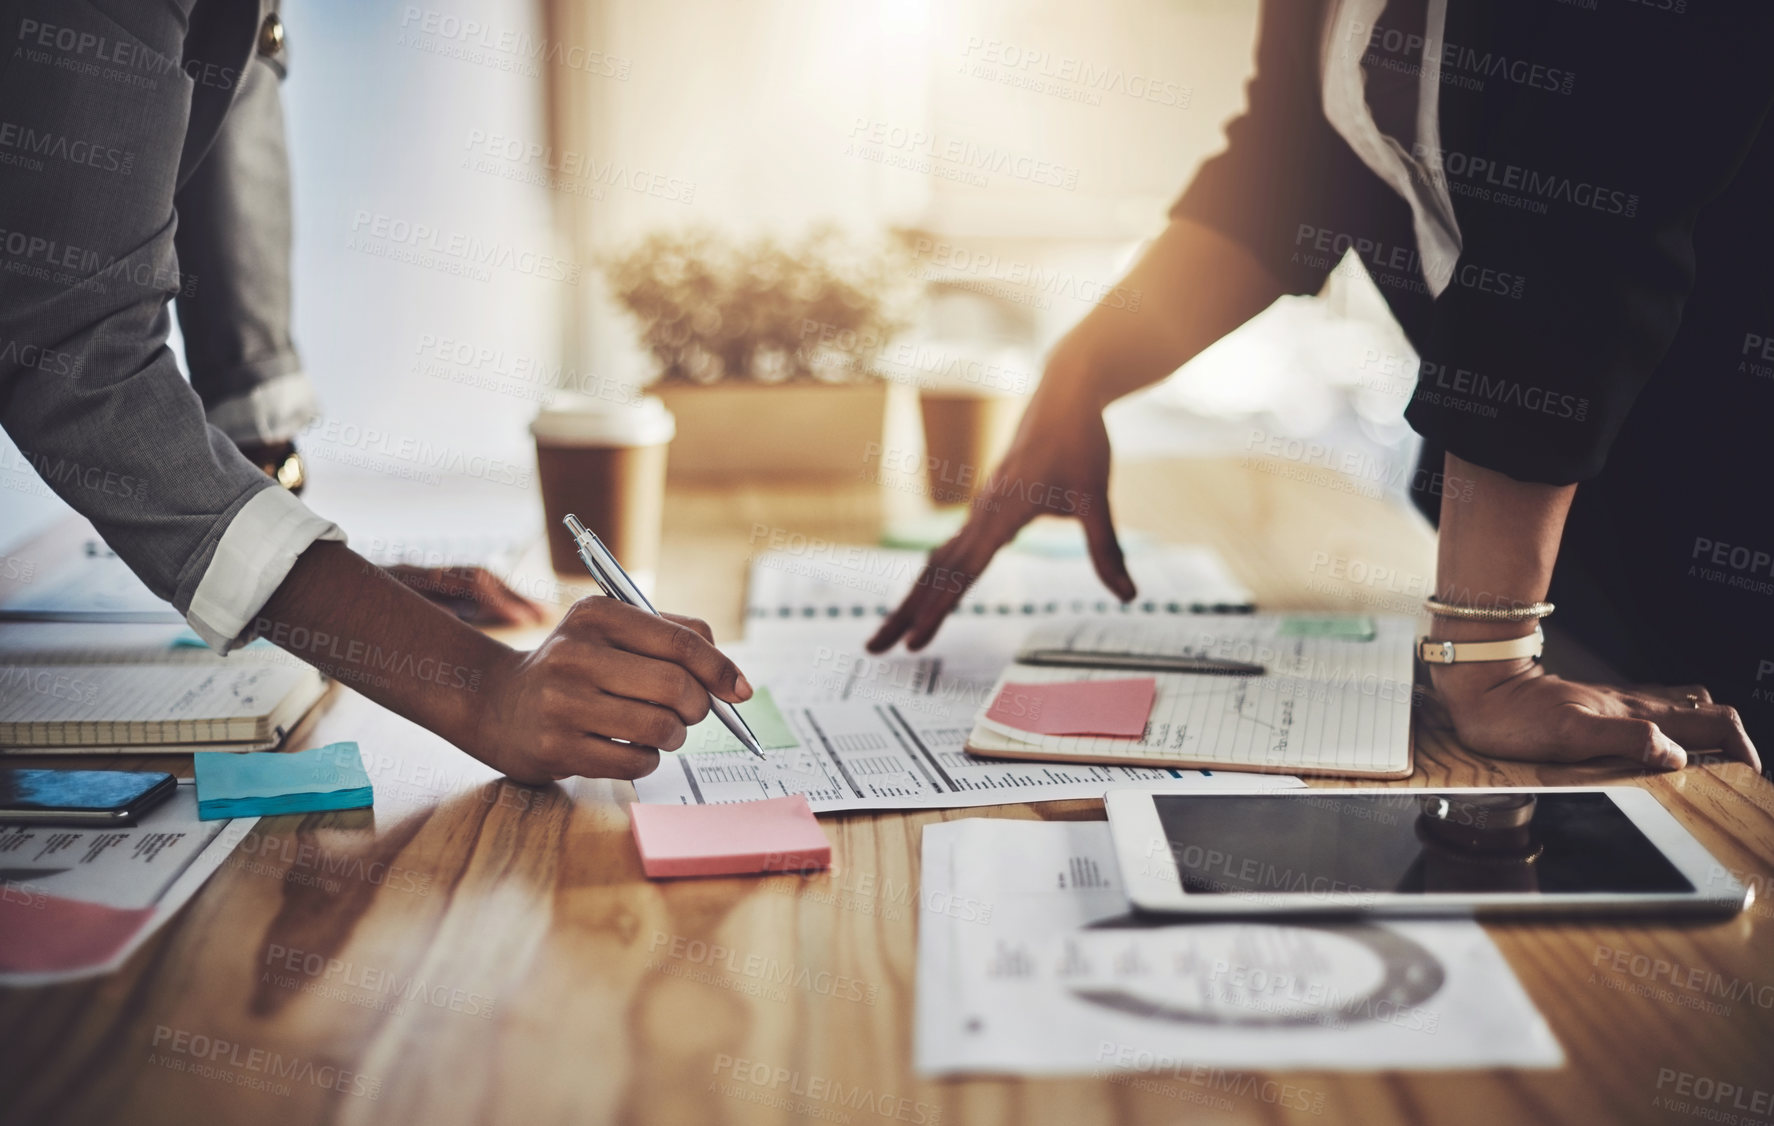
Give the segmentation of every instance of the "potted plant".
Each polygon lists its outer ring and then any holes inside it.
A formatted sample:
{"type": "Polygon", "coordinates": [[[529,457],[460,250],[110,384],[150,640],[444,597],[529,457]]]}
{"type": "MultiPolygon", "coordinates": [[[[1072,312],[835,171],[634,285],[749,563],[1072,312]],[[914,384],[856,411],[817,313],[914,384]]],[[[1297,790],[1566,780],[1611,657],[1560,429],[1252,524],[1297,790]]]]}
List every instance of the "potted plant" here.
{"type": "Polygon", "coordinates": [[[875,371],[875,361],[889,340],[909,323],[919,294],[908,254],[897,242],[869,246],[847,239],[832,227],[819,227],[791,245],[766,236],[736,243],[705,229],[654,233],[600,263],[613,295],[636,321],[641,342],[656,362],[657,378],[650,390],[663,398],[678,422],[669,471],[676,479],[856,475],[870,448],[882,443],[890,388],[875,371]]]}

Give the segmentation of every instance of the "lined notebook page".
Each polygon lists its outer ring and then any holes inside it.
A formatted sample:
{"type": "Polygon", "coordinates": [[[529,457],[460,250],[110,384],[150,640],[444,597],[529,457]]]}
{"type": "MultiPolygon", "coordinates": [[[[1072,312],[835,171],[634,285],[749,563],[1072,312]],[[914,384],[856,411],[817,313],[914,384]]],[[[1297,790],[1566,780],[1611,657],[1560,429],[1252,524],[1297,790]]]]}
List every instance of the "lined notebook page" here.
{"type": "MultiPolygon", "coordinates": [[[[1403,616],[1373,616],[1375,635],[1370,641],[1288,635],[1285,614],[1231,618],[1103,619],[1051,623],[1032,631],[1024,647],[1084,649],[1148,655],[1209,656],[1265,664],[1264,676],[1152,673],[1158,691],[1145,732],[1138,740],[1087,736],[1013,738],[977,725],[968,743],[978,753],[1114,762],[1211,766],[1247,770],[1395,776],[1409,772],[1413,620],[1403,616]]],[[[998,682],[1035,683],[1126,678],[1131,672],[1014,664],[998,682]]]]}
{"type": "MultiPolygon", "coordinates": [[[[753,558],[748,585],[747,610],[751,618],[883,616],[898,604],[919,577],[927,558],[924,552],[815,542],[803,551],[769,551],[753,558]]],[[[1042,616],[1060,614],[1121,612],[1124,608],[1102,585],[1086,555],[1055,557],[1006,550],[996,555],[957,609],[958,613],[1042,616]]],[[[1249,610],[1253,595],[1232,577],[1217,552],[1205,547],[1167,545],[1129,551],[1126,562],[1140,594],[1125,610],[1146,615],[1249,610]]]]}
{"type": "Polygon", "coordinates": [[[0,744],[38,747],[119,744],[132,745],[258,741],[273,735],[273,715],[288,696],[310,690],[319,675],[305,666],[238,663],[227,665],[14,665],[0,667],[0,744]]]}

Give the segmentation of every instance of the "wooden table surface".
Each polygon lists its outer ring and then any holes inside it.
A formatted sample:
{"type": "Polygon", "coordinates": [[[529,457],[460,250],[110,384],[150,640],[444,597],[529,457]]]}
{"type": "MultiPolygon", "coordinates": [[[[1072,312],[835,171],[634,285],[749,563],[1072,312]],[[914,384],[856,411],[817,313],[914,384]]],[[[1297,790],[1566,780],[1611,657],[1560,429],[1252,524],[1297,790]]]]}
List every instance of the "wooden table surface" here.
{"type": "MultiPolygon", "coordinates": [[[[651,883],[642,878],[628,831],[629,784],[581,780],[539,790],[515,785],[349,691],[337,690],[295,741],[358,740],[376,786],[374,810],[265,819],[183,912],[116,974],[85,984],[0,992],[0,1118],[8,1122],[233,1123],[737,1123],[795,1121],[1077,1124],[1123,1122],[1571,1123],[1740,1121],[1774,1118],[1774,914],[1768,898],[1733,920],[1705,925],[1533,924],[1488,927],[1562,1044],[1569,1060],[1559,1071],[1151,1076],[1136,1084],[1090,1079],[920,1080],[911,1070],[916,898],[920,829],[954,817],[1101,818],[1099,802],[824,818],[836,861],[828,874],[651,883]],[[872,992],[789,987],[761,993],[733,966],[754,955],[873,987],[872,992]],[[777,1096],[838,1085],[868,1091],[865,1107],[777,1096]],[[777,1086],[735,1078],[735,1059],[797,1076],[777,1086]],[[1291,1083],[1316,1110],[1289,1108],[1262,1079],[1291,1083]],[[1689,968],[1713,972],[1732,997],[1691,987],[1689,968]],[[733,950],[733,960],[696,959],[697,941],[733,950]]],[[[1267,606],[1413,610],[1432,574],[1433,537],[1404,509],[1288,463],[1209,461],[1133,463],[1117,470],[1115,507],[1122,524],[1164,539],[1212,543],[1267,606]]],[[[736,487],[673,493],[659,604],[708,617],[723,640],[738,636],[745,563],[760,527],[863,543],[879,534],[883,498],[869,488],[736,487]]],[[[1622,763],[1562,768],[1502,764],[1465,754],[1446,733],[1431,703],[1418,714],[1414,786],[1619,783],[1648,787],[1724,864],[1765,888],[1774,865],[1774,789],[1741,765],[1703,765],[1651,778],[1622,763]]]]}

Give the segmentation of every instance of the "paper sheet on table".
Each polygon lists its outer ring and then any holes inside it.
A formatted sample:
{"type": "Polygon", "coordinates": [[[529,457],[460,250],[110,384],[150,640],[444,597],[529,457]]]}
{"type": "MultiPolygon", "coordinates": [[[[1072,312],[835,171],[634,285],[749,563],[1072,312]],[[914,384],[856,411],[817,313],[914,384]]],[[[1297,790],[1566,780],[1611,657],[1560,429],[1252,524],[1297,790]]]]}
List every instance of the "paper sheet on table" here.
{"type": "Polygon", "coordinates": [[[93,976],[117,968],[187,902],[256,824],[256,817],[206,822],[199,820],[194,786],[181,783],[174,794],[130,827],[104,828],[16,825],[0,828],[0,986],[41,985],[93,976]]]}
{"type": "Polygon", "coordinates": [[[763,761],[741,750],[665,754],[655,773],[635,782],[638,801],[653,804],[706,804],[805,794],[816,814],[858,809],[951,808],[1066,799],[1099,799],[1109,787],[1136,785],[1178,790],[1305,785],[1295,777],[1177,769],[996,761],[969,756],[962,747],[994,680],[1026,631],[1026,621],[952,621],[927,652],[874,657],[861,650],[865,634],[849,621],[786,624],[766,641],[725,648],[754,685],[766,685],[796,745],[767,751],[763,761]]]}
{"type": "Polygon", "coordinates": [[[1287,1069],[1374,1070],[1561,1066],[1563,1051],[1493,943],[1476,923],[1455,921],[1312,925],[1235,922],[1139,926],[1129,914],[1106,822],[1035,822],[969,819],[926,826],[923,834],[915,1027],[915,1064],[919,1073],[1107,1074],[1126,1071],[1187,1086],[1196,1066],[1270,1071],[1287,1069]]]}
{"type": "Polygon", "coordinates": [[[180,623],[183,617],[164,600],[153,594],[116,554],[95,539],[79,555],[71,555],[58,570],[40,576],[38,581],[18,591],[0,607],[0,620],[180,623]]]}
{"type": "MultiPolygon", "coordinates": [[[[1162,614],[1250,610],[1252,593],[1234,578],[1216,550],[1202,545],[1155,545],[1127,551],[1126,564],[1140,595],[1124,608],[1103,586],[1086,554],[1055,557],[1012,549],[996,555],[956,608],[957,617],[1014,615],[1032,619],[1055,614],[1109,613],[1162,614]]],[[[870,628],[900,602],[920,576],[927,558],[925,552],[817,542],[799,549],[766,551],[754,557],[748,582],[746,638],[755,639],[758,629],[785,620],[847,617],[868,622],[870,628]]]]}

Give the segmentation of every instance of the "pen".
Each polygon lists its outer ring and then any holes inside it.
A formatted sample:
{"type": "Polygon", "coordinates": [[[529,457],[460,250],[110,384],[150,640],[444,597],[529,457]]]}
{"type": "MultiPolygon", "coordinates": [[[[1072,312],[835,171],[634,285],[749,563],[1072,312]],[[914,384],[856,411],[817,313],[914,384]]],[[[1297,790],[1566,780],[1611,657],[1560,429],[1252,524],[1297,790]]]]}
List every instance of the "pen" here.
{"type": "Polygon", "coordinates": [[[1024,664],[1136,671],[1178,672],[1240,676],[1259,676],[1267,674],[1265,665],[1203,655],[1183,656],[1085,652],[1063,649],[1032,649],[1017,654],[1017,661],[1024,664]]]}
{"type": "MultiPolygon", "coordinates": [[[[574,514],[567,514],[562,521],[573,537],[580,557],[599,586],[607,596],[656,616],[660,615],[601,541],[574,514]]],[[[710,694],[711,710],[742,744],[756,756],[765,758],[761,745],[734,707],[710,694]]]]}

